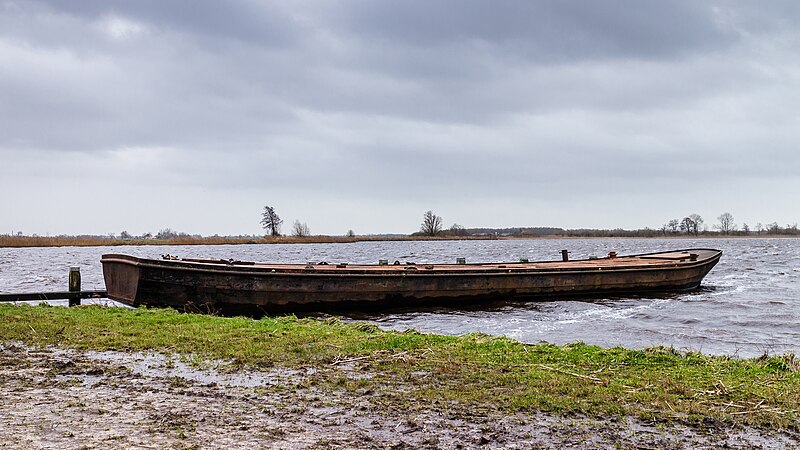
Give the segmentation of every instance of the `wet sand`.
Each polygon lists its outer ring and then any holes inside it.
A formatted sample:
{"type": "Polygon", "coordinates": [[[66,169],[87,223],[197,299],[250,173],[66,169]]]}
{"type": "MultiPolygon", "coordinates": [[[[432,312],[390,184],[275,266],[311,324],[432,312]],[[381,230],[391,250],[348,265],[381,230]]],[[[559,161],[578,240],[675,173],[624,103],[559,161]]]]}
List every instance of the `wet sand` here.
{"type": "Polygon", "coordinates": [[[489,407],[479,410],[454,404],[446,410],[421,403],[410,409],[393,404],[392,393],[403,386],[387,386],[379,392],[320,389],[312,381],[319,370],[336,370],[349,380],[372,376],[359,368],[357,361],[344,361],[334,367],[240,371],[219,362],[195,361],[186,357],[114,352],[83,352],[50,348],[38,349],[12,344],[0,344],[0,448],[149,448],[202,449],[222,448],[315,449],[330,448],[389,449],[472,449],[532,449],[547,448],[598,449],[609,448],[640,449],[726,448],[741,449],[783,449],[800,447],[800,435],[712,422],[700,426],[674,423],[655,423],[635,418],[593,418],[532,412],[509,414],[489,407]]]}

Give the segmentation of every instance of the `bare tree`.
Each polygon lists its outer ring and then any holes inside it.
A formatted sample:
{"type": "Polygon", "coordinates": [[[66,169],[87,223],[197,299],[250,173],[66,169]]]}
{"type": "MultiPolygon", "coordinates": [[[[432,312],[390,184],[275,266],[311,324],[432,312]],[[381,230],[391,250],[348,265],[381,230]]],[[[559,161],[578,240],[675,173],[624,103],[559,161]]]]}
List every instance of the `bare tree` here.
{"type": "Polygon", "coordinates": [[[461,225],[457,223],[455,223],[450,227],[449,232],[449,234],[453,236],[465,236],[468,234],[465,228],[461,225]]]}
{"type": "Polygon", "coordinates": [[[721,233],[727,235],[736,229],[733,215],[728,212],[726,212],[717,217],[719,224],[714,226],[719,229],[721,233]]]}
{"type": "Polygon", "coordinates": [[[748,224],[747,223],[743,223],[742,227],[742,231],[745,235],[749,235],[750,233],[750,228],[748,224]]]}
{"type": "Polygon", "coordinates": [[[346,234],[347,237],[355,237],[355,232],[351,229],[349,229],[346,234]]]}
{"type": "Polygon", "coordinates": [[[697,223],[690,217],[684,217],[681,221],[679,225],[680,231],[687,234],[691,234],[696,233],[697,227],[697,223]]]}
{"type": "Polygon", "coordinates": [[[272,236],[280,236],[280,227],[283,222],[275,211],[273,207],[269,206],[265,206],[262,214],[262,218],[261,223],[264,229],[272,236]]]}
{"type": "Polygon", "coordinates": [[[704,221],[702,217],[700,215],[696,214],[691,214],[688,216],[694,223],[693,234],[698,235],[700,231],[704,229],[703,225],[704,221]]]}
{"type": "Polygon", "coordinates": [[[756,223],[755,229],[757,234],[760,235],[764,229],[763,225],[759,222],[756,223]]]}
{"type": "Polygon", "coordinates": [[[679,228],[680,222],[678,219],[671,219],[666,225],[666,226],[673,234],[677,233],[679,228]]]}
{"type": "Polygon", "coordinates": [[[774,234],[772,235],[780,234],[780,228],[777,222],[773,222],[769,224],[767,224],[766,229],[767,234],[774,234]]]}
{"type": "Polygon", "coordinates": [[[424,235],[429,236],[436,236],[441,232],[442,228],[442,218],[434,213],[430,210],[429,210],[423,214],[423,222],[420,230],[424,235]]]}
{"type": "Polygon", "coordinates": [[[296,237],[305,237],[310,235],[309,228],[305,222],[302,223],[298,220],[296,220],[293,225],[292,230],[292,235],[296,237]]]}

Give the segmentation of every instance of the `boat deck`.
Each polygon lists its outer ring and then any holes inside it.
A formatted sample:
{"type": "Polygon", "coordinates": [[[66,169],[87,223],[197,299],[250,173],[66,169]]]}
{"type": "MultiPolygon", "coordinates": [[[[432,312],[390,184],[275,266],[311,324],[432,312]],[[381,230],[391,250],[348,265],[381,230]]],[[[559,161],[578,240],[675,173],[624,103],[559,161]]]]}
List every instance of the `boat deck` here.
{"type": "Polygon", "coordinates": [[[391,263],[387,265],[369,264],[329,263],[322,262],[313,264],[281,264],[259,263],[243,261],[224,260],[182,259],[175,262],[196,264],[211,267],[248,267],[261,271],[292,272],[349,273],[390,273],[416,271],[442,273],[493,271],[533,271],[552,270],[556,271],[567,270],[617,270],[629,268],[658,267],[665,267],[702,261],[715,257],[720,251],[708,249],[694,249],[690,251],[677,251],[618,257],[609,257],[581,260],[490,263],[439,264],[405,262],[401,263],[391,263]]]}

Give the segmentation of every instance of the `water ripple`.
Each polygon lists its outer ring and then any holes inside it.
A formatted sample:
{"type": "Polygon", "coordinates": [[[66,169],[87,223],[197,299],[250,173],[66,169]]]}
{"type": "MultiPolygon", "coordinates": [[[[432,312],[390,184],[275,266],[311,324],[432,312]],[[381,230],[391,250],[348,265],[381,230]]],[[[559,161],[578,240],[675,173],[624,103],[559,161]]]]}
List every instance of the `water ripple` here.
{"type": "Polygon", "coordinates": [[[156,258],[165,253],[186,257],[217,258],[294,263],[313,261],[373,263],[381,259],[435,263],[453,262],[461,256],[472,262],[560,259],[560,249],[569,249],[574,258],[603,255],[612,250],[624,254],[694,247],[721,248],[724,252],[722,260],[706,279],[703,288],[695,292],[677,295],[603,299],[595,301],[558,301],[543,303],[502,303],[459,310],[433,308],[413,311],[397,311],[378,314],[350,314],[345,320],[366,320],[388,329],[416,329],[421,331],[455,335],[477,332],[507,336],[527,342],[549,341],[555,343],[582,341],[596,345],[640,348],[645,346],[664,345],[710,353],[754,357],[763,353],[800,352],[800,239],[756,238],[752,239],[597,239],[395,242],[367,242],[339,244],[184,246],[129,246],[125,247],[0,249],[0,292],[66,290],[69,266],[81,266],[83,289],[104,289],[100,258],[103,253],[120,253],[156,258]]]}

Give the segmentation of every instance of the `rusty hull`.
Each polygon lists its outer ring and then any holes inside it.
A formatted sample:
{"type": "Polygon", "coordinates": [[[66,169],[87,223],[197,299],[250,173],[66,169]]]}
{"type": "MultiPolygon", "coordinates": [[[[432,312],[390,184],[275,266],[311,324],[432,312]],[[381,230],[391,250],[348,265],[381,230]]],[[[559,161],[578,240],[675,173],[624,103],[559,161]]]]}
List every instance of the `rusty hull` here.
{"type": "Polygon", "coordinates": [[[233,314],[261,315],[265,313],[352,308],[397,308],[425,304],[446,304],[453,305],[509,299],[526,299],[543,300],[570,297],[683,291],[698,288],[703,278],[720,259],[722,251],[710,249],[692,249],[630,256],[585,260],[549,262],[435,265],[326,265],[260,264],[249,262],[209,260],[156,260],[116,254],[103,255],[101,260],[109,298],[134,306],[172,307],[179,310],[233,314]]]}

